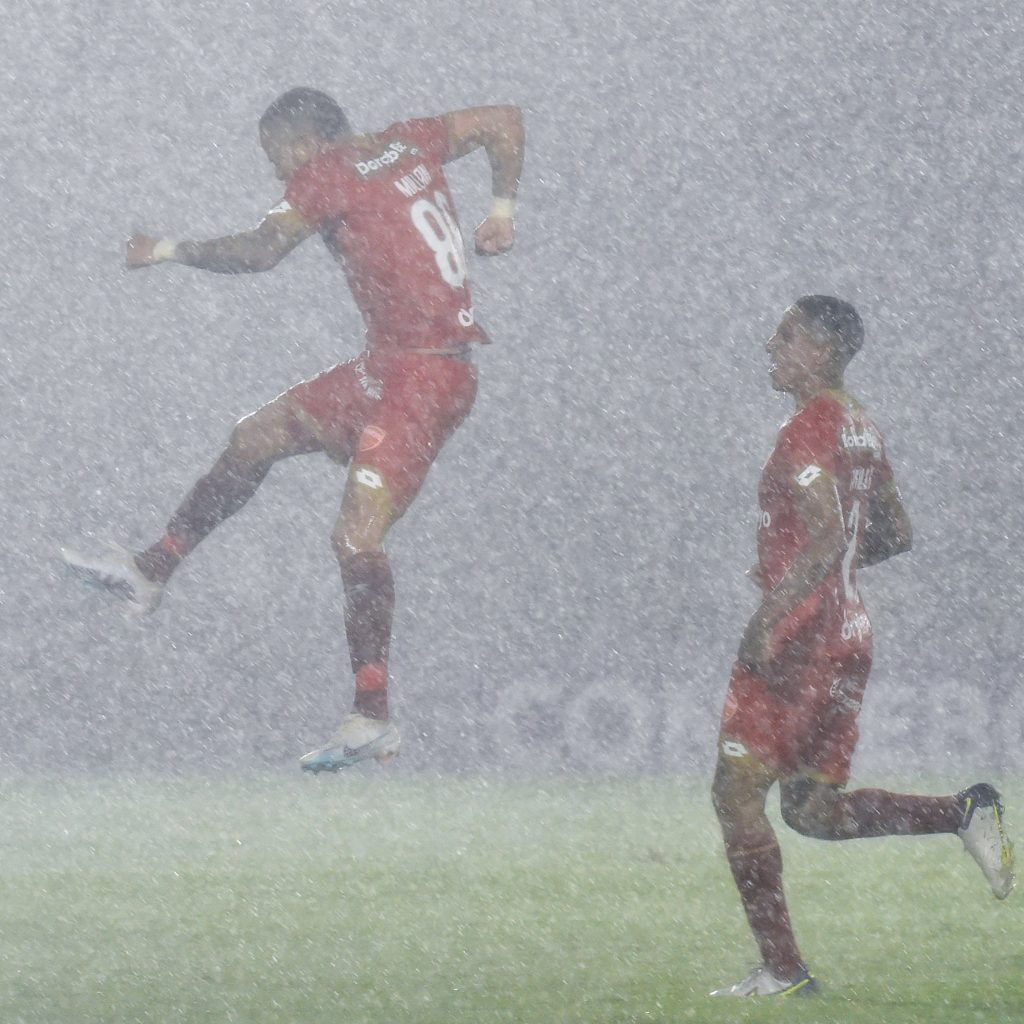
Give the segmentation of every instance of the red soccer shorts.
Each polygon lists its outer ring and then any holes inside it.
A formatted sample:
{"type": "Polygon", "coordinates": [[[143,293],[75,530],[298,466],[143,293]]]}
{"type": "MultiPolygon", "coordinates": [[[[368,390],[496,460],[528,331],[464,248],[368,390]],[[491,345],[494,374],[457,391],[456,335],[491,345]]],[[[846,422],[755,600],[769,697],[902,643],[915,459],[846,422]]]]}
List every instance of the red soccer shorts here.
{"type": "Polygon", "coordinates": [[[333,458],[377,471],[389,491],[397,516],[406,510],[419,490],[440,449],[473,407],[477,386],[476,367],[466,359],[433,354],[366,352],[290,389],[285,396],[302,425],[313,434],[333,458]]]}
{"type": "Polygon", "coordinates": [[[720,756],[738,759],[751,758],[785,776],[803,772],[822,781],[842,785],[849,779],[851,761],[858,737],[858,717],[871,665],[870,641],[857,650],[846,649],[840,658],[821,648],[808,653],[799,666],[788,668],[785,676],[770,683],[734,664],[721,721],[719,745],[720,756]]]}

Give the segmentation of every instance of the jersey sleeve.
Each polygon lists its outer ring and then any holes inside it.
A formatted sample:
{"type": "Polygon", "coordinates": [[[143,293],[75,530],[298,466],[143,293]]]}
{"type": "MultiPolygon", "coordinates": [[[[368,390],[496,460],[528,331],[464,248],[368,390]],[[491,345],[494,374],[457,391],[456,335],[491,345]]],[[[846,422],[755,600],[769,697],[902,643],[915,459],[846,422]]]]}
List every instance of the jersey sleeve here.
{"type": "Polygon", "coordinates": [[[297,170],[288,181],[284,201],[296,211],[312,227],[317,227],[326,220],[344,216],[347,204],[345,183],[338,163],[319,158],[309,162],[297,170]]]}
{"type": "Polygon", "coordinates": [[[443,117],[430,117],[410,120],[395,126],[392,130],[396,130],[430,160],[438,164],[443,164],[449,155],[449,136],[447,124],[443,117]]]}
{"type": "Polygon", "coordinates": [[[835,478],[838,472],[839,454],[835,418],[828,407],[815,407],[811,406],[793,418],[782,430],[778,448],[783,470],[791,486],[808,486],[823,475],[835,478]]]}

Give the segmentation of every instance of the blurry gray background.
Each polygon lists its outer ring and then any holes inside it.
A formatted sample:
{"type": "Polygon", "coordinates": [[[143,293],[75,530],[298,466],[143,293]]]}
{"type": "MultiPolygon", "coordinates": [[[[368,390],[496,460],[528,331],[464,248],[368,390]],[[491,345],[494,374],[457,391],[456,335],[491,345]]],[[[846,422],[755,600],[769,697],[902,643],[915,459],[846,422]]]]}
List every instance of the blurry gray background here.
{"type": "MultiPolygon", "coordinates": [[[[252,226],[281,194],[255,138],[258,115],[281,90],[306,83],[334,93],[361,129],[472,104],[513,101],[525,110],[529,136],[516,250],[504,260],[472,262],[477,312],[497,343],[480,355],[481,397],[390,542],[399,593],[393,653],[393,709],[405,732],[404,768],[706,772],[732,656],[757,596],[742,574],[753,560],[756,477],[789,405],[769,389],[762,345],[785,306],[802,293],[828,291],[857,303],[869,337],[847,380],[885,431],[916,527],[915,552],[861,576],[878,633],[857,770],[1021,767],[1022,342],[1021,75],[1024,10],[1018,3],[730,0],[583,3],[510,0],[492,14],[463,3],[61,3],[45,0],[8,13],[3,54],[2,484],[0,765],[5,769],[281,765],[328,736],[350,698],[339,581],[328,541],[343,477],[322,455],[280,465],[251,505],[204,544],[175,579],[161,612],[142,625],[126,625],[119,609],[66,577],[56,557],[59,544],[112,537],[140,545],[155,538],[188,485],[215,457],[234,420],[295,382],[357,352],[362,331],[341,274],[315,239],[267,275],[227,278],[170,266],[130,275],[122,269],[124,237],[134,227],[178,237],[206,237],[252,226]]],[[[462,225],[470,230],[489,206],[488,166],[480,154],[451,167],[462,225]]]]}

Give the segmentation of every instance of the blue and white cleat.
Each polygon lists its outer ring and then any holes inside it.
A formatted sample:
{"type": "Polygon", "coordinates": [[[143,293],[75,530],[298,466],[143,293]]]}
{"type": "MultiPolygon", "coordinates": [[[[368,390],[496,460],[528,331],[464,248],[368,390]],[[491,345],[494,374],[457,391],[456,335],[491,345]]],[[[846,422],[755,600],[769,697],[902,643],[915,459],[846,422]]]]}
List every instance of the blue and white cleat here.
{"type": "Polygon", "coordinates": [[[1002,901],[1008,897],[1015,884],[1013,847],[1005,827],[1003,805],[998,791],[988,783],[978,783],[956,794],[961,808],[961,823],[957,831],[966,850],[980,867],[996,898],[1002,901]]]}
{"type": "Polygon", "coordinates": [[[754,968],[745,979],[729,987],[712,991],[710,995],[714,997],[787,996],[807,997],[817,995],[819,990],[816,980],[805,967],[801,966],[794,977],[787,979],[778,978],[763,964],[754,968]]]}
{"type": "Polygon", "coordinates": [[[326,747],[309,752],[300,758],[301,770],[316,773],[324,771],[336,772],[365,760],[374,759],[384,764],[390,763],[398,754],[401,740],[397,729],[391,722],[369,718],[357,713],[350,713],[343,721],[326,747]]]}
{"type": "Polygon", "coordinates": [[[64,561],[76,574],[87,582],[103,589],[125,602],[128,610],[132,615],[143,616],[152,613],[160,604],[164,591],[163,585],[149,579],[138,568],[133,551],[110,541],[106,551],[99,554],[82,553],[68,548],[61,548],[60,552],[64,561]]]}

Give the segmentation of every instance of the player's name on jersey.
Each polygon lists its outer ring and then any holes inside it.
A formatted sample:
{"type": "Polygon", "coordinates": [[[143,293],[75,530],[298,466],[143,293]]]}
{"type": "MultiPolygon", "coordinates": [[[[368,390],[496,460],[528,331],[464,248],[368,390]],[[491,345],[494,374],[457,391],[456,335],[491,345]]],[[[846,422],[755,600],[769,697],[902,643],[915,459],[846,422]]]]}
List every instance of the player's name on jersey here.
{"type": "Polygon", "coordinates": [[[412,171],[393,182],[395,186],[405,197],[410,198],[419,192],[425,190],[431,182],[431,175],[429,169],[423,164],[419,164],[412,171]]]}

